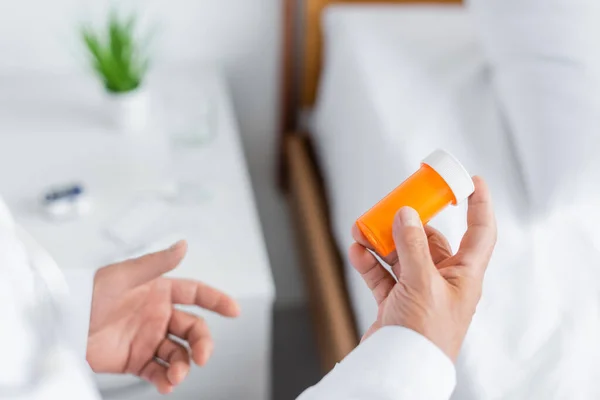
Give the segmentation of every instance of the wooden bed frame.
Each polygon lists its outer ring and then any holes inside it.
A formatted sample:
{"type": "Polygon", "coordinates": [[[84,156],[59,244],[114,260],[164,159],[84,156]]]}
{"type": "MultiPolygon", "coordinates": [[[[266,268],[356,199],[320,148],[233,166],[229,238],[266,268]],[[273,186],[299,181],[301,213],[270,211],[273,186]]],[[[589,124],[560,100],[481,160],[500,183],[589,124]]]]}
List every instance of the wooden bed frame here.
{"type": "Polygon", "coordinates": [[[321,14],[328,5],[336,3],[460,3],[460,0],[315,0],[302,0],[303,16],[297,16],[298,4],[295,0],[287,0],[284,4],[284,42],[283,55],[280,140],[280,162],[279,177],[281,185],[287,192],[303,259],[302,263],[323,371],[327,372],[360,343],[347,291],[340,252],[331,232],[329,220],[329,210],[318,164],[311,150],[310,136],[297,130],[296,115],[302,110],[313,106],[317,91],[320,73],[323,42],[321,30],[321,14]],[[303,41],[298,41],[296,35],[302,31],[303,41]],[[303,19],[303,26],[297,27],[294,23],[303,19]],[[301,45],[301,51],[294,50],[297,44],[301,45]],[[294,56],[299,54],[302,59],[296,61],[294,56]],[[300,71],[295,71],[295,66],[299,66],[300,71]]]}

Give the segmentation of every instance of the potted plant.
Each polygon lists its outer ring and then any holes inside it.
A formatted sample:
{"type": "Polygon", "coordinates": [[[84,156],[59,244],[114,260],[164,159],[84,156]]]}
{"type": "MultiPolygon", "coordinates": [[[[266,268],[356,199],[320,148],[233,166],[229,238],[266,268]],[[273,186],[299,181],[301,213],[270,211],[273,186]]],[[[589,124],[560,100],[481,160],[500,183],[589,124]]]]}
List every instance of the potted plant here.
{"type": "Polygon", "coordinates": [[[117,12],[112,11],[109,16],[105,30],[97,30],[88,25],[81,28],[81,35],[90,58],[93,69],[102,82],[111,104],[111,112],[119,129],[126,132],[133,133],[141,131],[147,126],[150,115],[150,103],[149,94],[144,84],[150,62],[150,58],[140,37],[136,35],[136,16],[130,16],[126,18],[119,16],[117,12]]]}

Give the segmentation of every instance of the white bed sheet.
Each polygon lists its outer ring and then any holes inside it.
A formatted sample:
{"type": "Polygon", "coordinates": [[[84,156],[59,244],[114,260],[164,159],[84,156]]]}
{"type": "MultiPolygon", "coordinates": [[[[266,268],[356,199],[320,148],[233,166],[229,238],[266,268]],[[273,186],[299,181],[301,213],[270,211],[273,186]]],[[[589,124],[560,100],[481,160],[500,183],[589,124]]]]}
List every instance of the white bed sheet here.
{"type": "MultiPolygon", "coordinates": [[[[499,114],[486,63],[469,18],[464,10],[450,6],[334,6],[325,15],[326,54],[324,74],[311,124],[332,210],[333,230],[339,245],[345,250],[351,243],[350,229],[356,218],[416,169],[421,159],[436,147],[446,148],[465,163],[470,172],[485,175],[495,200],[499,227],[499,240],[484,283],[484,293],[457,365],[459,380],[454,399],[599,398],[600,392],[593,383],[600,369],[593,360],[600,360],[599,348],[589,348],[590,334],[598,334],[599,298],[600,268],[588,268],[566,275],[562,266],[599,258],[578,229],[565,220],[530,221],[520,170],[499,114]]],[[[371,293],[346,261],[346,278],[359,329],[363,333],[377,316],[371,293]]],[[[455,249],[464,231],[465,206],[449,209],[431,222],[446,234],[455,249]]]]}

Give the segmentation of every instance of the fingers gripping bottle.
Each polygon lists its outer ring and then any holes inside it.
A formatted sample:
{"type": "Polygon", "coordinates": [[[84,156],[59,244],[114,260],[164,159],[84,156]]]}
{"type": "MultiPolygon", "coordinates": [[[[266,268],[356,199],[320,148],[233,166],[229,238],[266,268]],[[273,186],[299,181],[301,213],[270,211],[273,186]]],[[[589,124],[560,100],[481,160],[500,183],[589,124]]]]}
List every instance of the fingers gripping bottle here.
{"type": "Polygon", "coordinates": [[[456,158],[442,150],[436,150],[422,161],[420,169],[412,175],[358,219],[356,223],[359,229],[379,255],[385,256],[391,253],[395,248],[392,233],[392,226],[395,215],[402,207],[407,206],[411,207],[419,213],[422,223],[426,224],[436,215],[451,204],[456,205],[468,198],[474,191],[474,186],[471,176],[456,158]]]}

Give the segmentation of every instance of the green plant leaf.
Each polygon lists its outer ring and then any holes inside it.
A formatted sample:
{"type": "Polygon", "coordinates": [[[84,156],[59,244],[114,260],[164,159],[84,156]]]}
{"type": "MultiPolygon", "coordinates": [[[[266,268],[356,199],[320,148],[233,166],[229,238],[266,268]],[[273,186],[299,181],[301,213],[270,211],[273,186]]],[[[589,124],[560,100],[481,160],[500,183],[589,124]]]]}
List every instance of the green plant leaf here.
{"type": "Polygon", "coordinates": [[[115,92],[127,92],[135,89],[142,83],[150,65],[150,58],[147,53],[147,43],[143,39],[137,40],[135,36],[137,23],[136,15],[132,15],[127,18],[121,18],[116,11],[112,10],[109,15],[105,33],[93,30],[90,26],[83,26],[80,32],[84,43],[89,53],[91,66],[96,72],[108,91],[115,92]]]}

